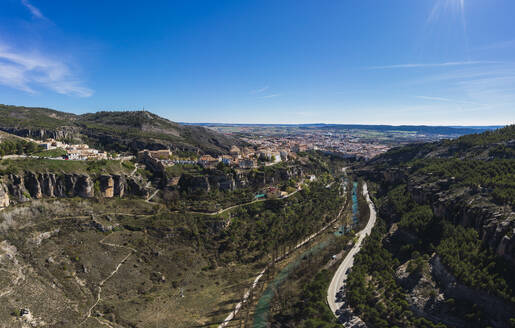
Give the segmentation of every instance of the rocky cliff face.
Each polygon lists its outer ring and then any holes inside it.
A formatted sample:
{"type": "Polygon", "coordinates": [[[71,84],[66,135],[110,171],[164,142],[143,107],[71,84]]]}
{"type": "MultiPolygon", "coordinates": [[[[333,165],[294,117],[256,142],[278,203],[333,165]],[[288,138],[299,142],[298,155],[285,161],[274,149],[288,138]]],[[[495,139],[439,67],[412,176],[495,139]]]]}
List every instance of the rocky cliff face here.
{"type": "MultiPolygon", "coordinates": [[[[149,186],[151,182],[142,177],[111,174],[104,174],[97,176],[92,176],[87,174],[37,173],[28,171],[22,174],[11,174],[0,177],[0,208],[6,207],[10,204],[30,201],[32,199],[70,197],[81,197],[85,198],[100,197],[108,198],[132,195],[140,197],[148,197],[150,193],[149,186]]],[[[207,174],[198,175],[188,174],[182,174],[178,181],[174,184],[173,189],[191,193],[204,193],[212,190],[227,191],[232,191],[243,188],[259,189],[266,185],[278,184],[287,180],[304,176],[303,168],[295,167],[271,170],[266,172],[251,170],[239,171],[228,173],[222,171],[214,170],[207,174]]],[[[163,186],[163,180],[166,181],[166,176],[157,180],[153,185],[163,186]]]]}
{"type": "Polygon", "coordinates": [[[189,193],[204,192],[209,192],[211,189],[207,176],[197,176],[189,174],[183,174],[180,179],[178,183],[179,188],[181,191],[185,191],[189,193]]]}
{"type": "Polygon", "coordinates": [[[415,201],[419,204],[427,204],[431,206],[435,215],[436,216],[462,226],[475,228],[479,232],[480,238],[488,244],[498,255],[515,264],[515,238],[512,233],[515,232],[515,214],[503,206],[497,205],[489,201],[481,191],[465,187],[455,189],[451,187],[453,183],[452,179],[445,179],[432,183],[425,183],[412,179],[408,179],[407,188],[415,201]]]}
{"type": "Polygon", "coordinates": [[[29,172],[23,175],[9,175],[5,182],[15,202],[24,202],[33,199],[39,199],[45,197],[94,197],[94,185],[91,177],[87,175],[67,174],[62,175],[50,173],[37,174],[29,172]]]}
{"type": "Polygon", "coordinates": [[[0,184],[0,209],[4,208],[8,206],[9,206],[10,200],[9,194],[7,189],[4,185],[0,184]]]}
{"type": "Polygon", "coordinates": [[[91,198],[96,196],[108,198],[117,197],[123,197],[128,193],[139,196],[144,196],[148,194],[142,181],[137,181],[133,178],[127,178],[121,175],[102,175],[98,177],[94,177],[84,174],[68,174],[40,173],[26,172],[25,174],[19,175],[11,174],[0,178],[0,208],[9,206],[10,203],[26,202],[32,199],[40,199],[46,197],[76,197],[91,198]]]}
{"type": "Polygon", "coordinates": [[[407,270],[408,262],[404,263],[396,269],[395,275],[397,282],[407,291],[409,306],[417,315],[425,317],[434,322],[441,322],[452,327],[470,327],[470,323],[462,319],[456,312],[454,305],[454,300],[464,300],[473,303],[482,309],[491,319],[491,325],[494,327],[505,327],[507,322],[509,322],[510,316],[515,310],[512,305],[508,304],[498,297],[489,294],[481,290],[473,289],[462,284],[452,275],[442,262],[438,255],[433,254],[428,264],[428,268],[421,273],[411,272],[407,270]],[[446,301],[452,298],[452,302],[446,301]]]}
{"type": "Polygon", "coordinates": [[[407,270],[409,261],[396,268],[395,277],[398,283],[408,292],[407,299],[410,305],[410,309],[419,316],[424,317],[435,322],[441,322],[452,327],[467,327],[466,323],[454,314],[452,307],[448,305],[445,301],[444,291],[439,288],[437,283],[433,277],[433,269],[430,264],[427,271],[419,272],[410,272],[407,270]]]}
{"type": "Polygon", "coordinates": [[[23,137],[28,137],[36,139],[44,140],[50,138],[59,140],[71,138],[78,132],[78,129],[74,127],[68,127],[64,126],[54,130],[52,129],[30,129],[10,127],[3,127],[2,130],[9,133],[23,137]]]}
{"type": "Polygon", "coordinates": [[[100,189],[104,191],[102,191],[102,195],[107,198],[112,198],[114,195],[114,180],[112,176],[108,175],[104,175],[100,176],[99,181],[100,189]]]}
{"type": "MultiPolygon", "coordinates": [[[[515,265],[515,213],[507,206],[500,206],[491,202],[488,197],[490,191],[479,187],[475,188],[465,187],[456,188],[454,178],[442,179],[430,183],[426,176],[410,176],[406,169],[392,168],[380,172],[369,170],[363,170],[358,173],[369,179],[378,183],[386,190],[396,185],[405,184],[414,201],[421,205],[430,205],[436,217],[445,219],[456,224],[474,228],[478,231],[482,240],[486,242],[498,254],[515,265]]],[[[384,216],[388,217],[390,213],[383,211],[384,216]]]]}
{"type": "Polygon", "coordinates": [[[471,300],[487,312],[488,312],[489,316],[495,318],[496,320],[492,322],[495,327],[505,327],[505,323],[509,322],[511,316],[515,313],[515,309],[512,304],[508,304],[499,298],[482,291],[471,288],[459,283],[455,277],[450,273],[441,261],[438,255],[432,257],[430,262],[432,269],[432,273],[434,277],[439,284],[444,287],[444,291],[447,297],[453,297],[451,298],[471,300]]]}
{"type": "Polygon", "coordinates": [[[279,169],[272,172],[265,173],[260,171],[237,171],[234,173],[225,173],[220,171],[214,171],[210,174],[204,175],[183,174],[179,179],[178,186],[181,191],[192,192],[209,192],[210,190],[231,191],[238,189],[246,188],[250,187],[258,189],[267,185],[271,185],[286,181],[292,178],[298,178],[304,176],[303,170],[297,166],[285,169],[279,169]]]}

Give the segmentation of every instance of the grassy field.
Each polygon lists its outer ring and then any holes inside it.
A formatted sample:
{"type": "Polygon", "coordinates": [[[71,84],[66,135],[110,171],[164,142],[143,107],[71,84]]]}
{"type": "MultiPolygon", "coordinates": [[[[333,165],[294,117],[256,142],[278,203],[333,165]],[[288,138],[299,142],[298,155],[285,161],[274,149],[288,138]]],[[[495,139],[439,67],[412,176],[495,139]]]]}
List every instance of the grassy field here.
{"type": "Polygon", "coordinates": [[[33,154],[32,155],[34,156],[50,158],[54,158],[61,157],[68,154],[67,153],[66,150],[65,150],[61,148],[55,148],[57,149],[46,150],[40,151],[33,154]]]}

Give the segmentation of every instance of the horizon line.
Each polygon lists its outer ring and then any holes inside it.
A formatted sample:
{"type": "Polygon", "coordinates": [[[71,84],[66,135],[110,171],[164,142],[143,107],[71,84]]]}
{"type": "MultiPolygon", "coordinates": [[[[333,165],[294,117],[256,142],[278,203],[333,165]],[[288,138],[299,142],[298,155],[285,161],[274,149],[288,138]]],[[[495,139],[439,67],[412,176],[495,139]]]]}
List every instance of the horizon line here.
{"type": "Polygon", "coordinates": [[[218,122],[194,122],[176,121],[176,123],[187,125],[271,125],[288,126],[311,125],[345,125],[368,126],[384,126],[401,127],[406,126],[423,127],[421,126],[430,127],[442,127],[465,128],[471,128],[494,127],[503,127],[511,125],[515,123],[499,124],[475,125],[458,125],[450,124],[452,125],[438,124],[398,124],[376,123],[324,123],[320,122],[306,123],[252,123],[218,122]]]}

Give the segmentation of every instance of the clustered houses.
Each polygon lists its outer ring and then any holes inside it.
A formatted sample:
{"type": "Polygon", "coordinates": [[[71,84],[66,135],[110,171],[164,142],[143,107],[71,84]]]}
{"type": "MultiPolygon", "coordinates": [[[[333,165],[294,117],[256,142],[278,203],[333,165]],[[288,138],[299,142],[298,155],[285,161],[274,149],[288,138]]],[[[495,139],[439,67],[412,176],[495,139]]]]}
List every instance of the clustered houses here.
{"type": "Polygon", "coordinates": [[[232,146],[228,154],[221,155],[217,157],[209,155],[204,155],[200,156],[196,159],[172,159],[172,153],[168,150],[160,150],[156,151],[144,150],[139,153],[148,153],[150,157],[160,161],[165,166],[191,164],[197,164],[207,168],[215,168],[221,163],[226,165],[243,169],[251,169],[257,167],[259,161],[268,166],[284,161],[296,159],[298,153],[304,152],[310,150],[318,150],[337,153],[347,156],[370,158],[387,151],[389,147],[384,145],[371,143],[364,143],[357,140],[352,140],[345,138],[341,135],[328,133],[326,134],[308,134],[300,136],[264,136],[257,138],[244,138],[245,141],[252,145],[251,147],[242,147],[232,146]]]}
{"type": "Polygon", "coordinates": [[[67,154],[67,158],[73,160],[98,160],[107,159],[107,153],[90,148],[88,145],[82,144],[77,145],[72,145],[66,148],[67,154]]]}
{"type": "Polygon", "coordinates": [[[276,147],[272,145],[264,145],[261,147],[244,147],[240,148],[236,146],[232,146],[228,154],[221,155],[216,158],[208,154],[200,156],[195,160],[191,159],[172,159],[172,152],[169,150],[143,150],[138,153],[138,159],[147,158],[151,158],[155,161],[158,161],[165,166],[192,164],[197,164],[207,168],[215,168],[221,163],[225,165],[245,169],[251,169],[258,166],[258,161],[264,162],[264,165],[270,165],[296,158],[296,154],[292,152],[292,147],[276,147]]]}
{"type": "Polygon", "coordinates": [[[213,168],[217,166],[219,162],[219,160],[215,158],[210,155],[204,155],[198,158],[198,164],[204,167],[211,168],[213,168]]]}
{"type": "Polygon", "coordinates": [[[225,165],[242,168],[243,169],[249,169],[257,167],[257,160],[255,150],[247,147],[241,149],[236,146],[232,146],[229,152],[229,154],[221,155],[215,158],[210,155],[203,155],[198,158],[197,163],[198,164],[206,168],[214,168],[221,163],[225,165]]]}
{"type": "Polygon", "coordinates": [[[262,136],[258,138],[249,137],[243,139],[247,142],[254,145],[258,150],[262,157],[270,159],[273,155],[277,159],[276,155],[278,151],[282,158],[293,156],[297,153],[309,150],[318,150],[340,154],[344,156],[354,157],[371,158],[387,151],[390,147],[386,145],[375,142],[366,142],[354,137],[343,134],[329,133],[308,133],[300,135],[274,136],[262,136]]]}
{"type": "Polygon", "coordinates": [[[60,148],[66,148],[67,144],[51,139],[49,139],[44,142],[40,142],[39,145],[42,149],[47,150],[55,149],[60,148]]]}
{"type": "Polygon", "coordinates": [[[143,150],[138,152],[137,157],[140,162],[143,158],[148,157],[157,160],[159,160],[164,165],[168,165],[173,164],[172,160],[170,160],[172,153],[169,149],[166,149],[162,150],[143,150]]]}
{"type": "Polygon", "coordinates": [[[60,148],[65,150],[67,154],[64,159],[77,160],[98,160],[107,159],[107,153],[96,149],[91,148],[86,144],[69,144],[58,141],[51,139],[49,139],[44,142],[39,142],[39,146],[45,150],[49,150],[56,149],[60,148]]]}

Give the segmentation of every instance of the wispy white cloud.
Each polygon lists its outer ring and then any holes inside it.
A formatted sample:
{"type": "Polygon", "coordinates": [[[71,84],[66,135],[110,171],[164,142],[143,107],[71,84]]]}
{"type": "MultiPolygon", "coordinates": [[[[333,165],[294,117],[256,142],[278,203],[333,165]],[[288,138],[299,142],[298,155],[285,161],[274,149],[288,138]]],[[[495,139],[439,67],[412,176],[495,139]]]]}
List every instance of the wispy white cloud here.
{"type": "Polygon", "coordinates": [[[266,86],[256,89],[250,91],[250,94],[259,94],[269,89],[269,86],[266,86]]]}
{"type": "Polygon", "coordinates": [[[396,69],[417,68],[429,68],[448,67],[459,66],[478,65],[493,64],[497,64],[500,62],[492,61],[459,61],[455,62],[431,63],[420,63],[398,64],[394,65],[374,66],[368,67],[368,69],[396,69]]]}
{"type": "Polygon", "coordinates": [[[33,5],[27,0],[21,0],[21,3],[30,11],[33,16],[42,19],[46,19],[46,18],[38,8],[33,5]]]}
{"type": "Polygon", "coordinates": [[[265,95],[258,98],[265,99],[278,97],[281,95],[277,94],[268,94],[270,95],[265,95]]]}
{"type": "Polygon", "coordinates": [[[444,97],[420,96],[416,98],[428,100],[426,104],[448,110],[448,115],[456,115],[457,118],[465,120],[476,120],[478,125],[485,121],[507,122],[506,118],[511,117],[515,106],[515,64],[509,63],[503,63],[498,65],[464,67],[437,74],[428,75],[406,84],[406,88],[425,88],[434,92],[440,92],[456,95],[450,98],[444,97]],[[458,117],[458,112],[467,112],[471,117],[458,117]]]}
{"type": "Polygon", "coordinates": [[[254,95],[258,95],[257,99],[263,99],[274,98],[279,96],[279,94],[274,93],[264,94],[265,92],[266,91],[270,89],[269,86],[263,86],[263,87],[256,89],[250,91],[250,94],[254,95]]]}
{"type": "Polygon", "coordinates": [[[498,107],[510,107],[512,111],[515,106],[515,67],[510,68],[506,68],[503,70],[494,71],[479,77],[471,79],[466,79],[454,81],[455,85],[466,93],[470,99],[476,100],[480,102],[495,105],[498,107]]]}
{"type": "Polygon", "coordinates": [[[94,94],[92,90],[82,85],[82,82],[76,78],[66,63],[37,53],[27,53],[20,51],[16,51],[5,45],[0,43],[0,84],[29,93],[37,93],[36,89],[41,87],[49,89],[60,94],[70,95],[82,97],[88,97],[94,94]]]}
{"type": "Polygon", "coordinates": [[[465,104],[478,105],[478,103],[476,102],[460,100],[452,99],[443,97],[425,96],[417,96],[415,97],[421,99],[425,100],[442,102],[446,102],[458,104],[465,104]]]}
{"type": "Polygon", "coordinates": [[[415,97],[420,99],[427,100],[431,100],[438,101],[451,102],[452,100],[448,98],[441,97],[423,96],[417,96],[415,97]]]}
{"type": "Polygon", "coordinates": [[[459,16],[464,30],[466,30],[465,8],[465,4],[464,0],[437,0],[430,13],[427,19],[427,23],[431,24],[440,19],[443,14],[448,13],[459,16]]]}

